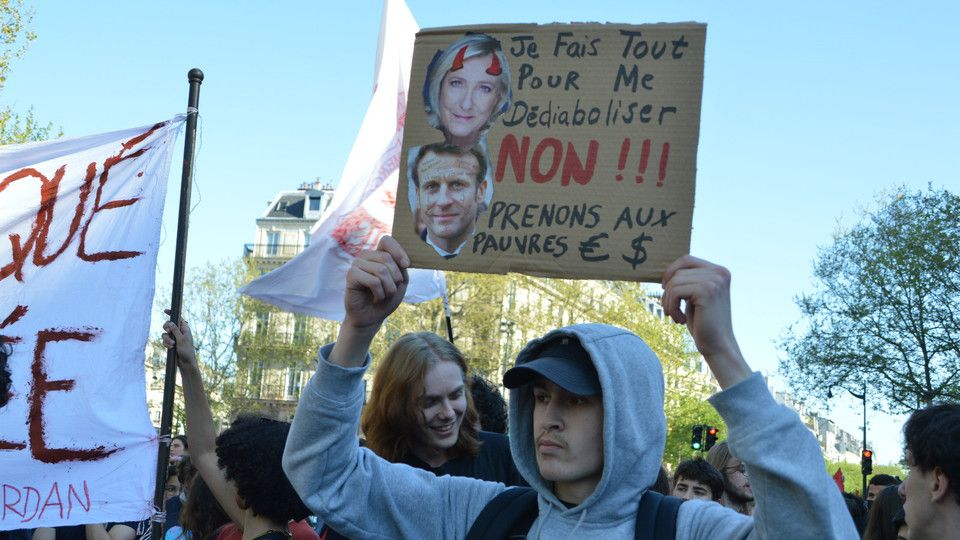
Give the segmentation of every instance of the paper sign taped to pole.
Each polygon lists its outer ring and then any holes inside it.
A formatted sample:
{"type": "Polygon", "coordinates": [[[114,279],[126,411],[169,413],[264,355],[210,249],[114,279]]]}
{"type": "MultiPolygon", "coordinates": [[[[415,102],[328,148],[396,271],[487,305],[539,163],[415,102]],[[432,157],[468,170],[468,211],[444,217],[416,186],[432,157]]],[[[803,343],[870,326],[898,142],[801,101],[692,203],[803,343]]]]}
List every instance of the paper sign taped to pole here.
{"type": "Polygon", "coordinates": [[[706,27],[697,23],[637,25],[595,24],[508,25],[427,29],[416,36],[393,234],[410,255],[414,267],[494,273],[518,272],[549,277],[658,281],[669,262],[688,252],[693,212],[706,27]]]}

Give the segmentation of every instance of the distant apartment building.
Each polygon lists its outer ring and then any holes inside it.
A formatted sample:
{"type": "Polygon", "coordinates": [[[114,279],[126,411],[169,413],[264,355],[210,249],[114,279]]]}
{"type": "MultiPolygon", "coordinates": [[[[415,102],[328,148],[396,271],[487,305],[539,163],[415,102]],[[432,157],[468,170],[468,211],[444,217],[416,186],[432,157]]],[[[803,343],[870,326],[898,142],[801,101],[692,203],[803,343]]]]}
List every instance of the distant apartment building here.
{"type": "Polygon", "coordinates": [[[838,462],[853,463],[860,463],[862,439],[856,437],[850,433],[838,427],[834,421],[808,409],[805,405],[794,397],[789,391],[775,391],[774,396],[776,400],[797,412],[803,422],[818,440],[826,460],[838,462]]]}
{"type": "Polygon", "coordinates": [[[311,228],[330,204],[333,194],[333,188],[329,184],[321,186],[319,182],[302,184],[299,189],[279,192],[268,204],[263,214],[256,219],[256,229],[253,243],[245,245],[244,256],[254,258],[258,267],[265,273],[279,266],[299,253],[309,245],[311,228]]]}
{"type": "MultiPolygon", "coordinates": [[[[316,369],[315,351],[312,347],[320,322],[311,317],[284,312],[264,305],[255,312],[244,315],[245,324],[237,343],[238,373],[237,387],[244,395],[250,408],[263,411],[282,419],[291,419],[302,388],[316,369]]],[[[244,246],[244,256],[251,264],[257,274],[264,274],[284,264],[309,246],[311,229],[330,204],[334,190],[330,184],[323,185],[319,181],[301,185],[298,189],[281,191],[271,200],[255,224],[254,242],[244,246]]]]}

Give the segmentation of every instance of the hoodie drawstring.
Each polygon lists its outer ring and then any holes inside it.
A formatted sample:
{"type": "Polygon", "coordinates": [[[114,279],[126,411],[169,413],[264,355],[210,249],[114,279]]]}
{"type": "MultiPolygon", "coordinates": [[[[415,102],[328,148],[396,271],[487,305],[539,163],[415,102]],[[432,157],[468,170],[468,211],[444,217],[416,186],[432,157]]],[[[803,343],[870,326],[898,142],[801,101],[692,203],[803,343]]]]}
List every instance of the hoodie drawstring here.
{"type": "Polygon", "coordinates": [[[580,517],[575,526],[570,533],[569,538],[575,538],[575,534],[577,530],[582,523],[585,519],[587,514],[587,508],[584,508],[582,512],[580,517]]]}
{"type": "Polygon", "coordinates": [[[537,528],[533,537],[538,540],[540,539],[541,531],[545,522],[546,522],[549,517],[549,515],[552,511],[553,505],[548,503],[546,504],[547,510],[545,514],[538,517],[537,521],[537,528]]]}

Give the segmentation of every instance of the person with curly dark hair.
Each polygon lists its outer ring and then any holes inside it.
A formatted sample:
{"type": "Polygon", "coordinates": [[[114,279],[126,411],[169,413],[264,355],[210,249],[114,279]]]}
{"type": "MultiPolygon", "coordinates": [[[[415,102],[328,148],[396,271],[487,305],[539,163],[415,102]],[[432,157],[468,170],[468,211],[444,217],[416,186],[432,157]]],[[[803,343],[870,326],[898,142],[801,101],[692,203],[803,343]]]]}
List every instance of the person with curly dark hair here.
{"type": "Polygon", "coordinates": [[[310,514],[286,479],[281,467],[283,448],[290,427],[289,423],[258,416],[243,415],[237,418],[216,440],[216,452],[221,469],[225,472],[226,479],[235,485],[238,495],[257,515],[278,522],[304,519],[310,514]]]}
{"type": "Polygon", "coordinates": [[[318,536],[303,520],[310,514],[284,474],[280,463],[290,423],[258,417],[240,417],[218,437],[214,437],[214,421],[204,389],[189,326],[186,321],[181,320],[179,328],[171,320],[164,324],[163,344],[168,348],[176,347],[177,363],[181,376],[186,412],[186,432],[191,445],[190,452],[191,460],[199,474],[236,527],[223,527],[217,540],[287,540],[292,536],[298,540],[317,540],[318,536]]]}

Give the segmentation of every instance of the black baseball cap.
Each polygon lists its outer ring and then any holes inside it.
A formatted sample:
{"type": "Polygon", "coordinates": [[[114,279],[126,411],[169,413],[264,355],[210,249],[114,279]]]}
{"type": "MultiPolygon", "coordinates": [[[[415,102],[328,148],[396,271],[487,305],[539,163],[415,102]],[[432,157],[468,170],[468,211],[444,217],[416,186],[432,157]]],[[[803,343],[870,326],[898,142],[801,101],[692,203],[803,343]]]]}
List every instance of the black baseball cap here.
{"type": "Polygon", "coordinates": [[[529,356],[533,359],[509,369],[504,375],[503,381],[506,388],[514,389],[528,383],[537,376],[543,377],[571,393],[584,396],[598,395],[602,393],[599,377],[588,353],[575,337],[559,337],[544,344],[529,356]]]}

